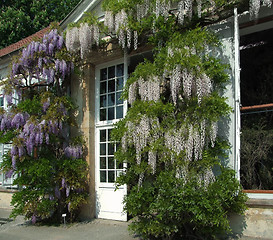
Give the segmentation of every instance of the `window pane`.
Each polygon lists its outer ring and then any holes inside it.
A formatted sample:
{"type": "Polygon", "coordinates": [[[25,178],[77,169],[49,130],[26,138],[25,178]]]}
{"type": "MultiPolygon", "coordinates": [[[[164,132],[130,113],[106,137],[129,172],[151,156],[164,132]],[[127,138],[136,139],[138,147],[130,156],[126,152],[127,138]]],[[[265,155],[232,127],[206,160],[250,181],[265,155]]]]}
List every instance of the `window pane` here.
{"type": "Polygon", "coordinates": [[[121,92],[117,92],[119,93],[116,93],[116,105],[122,104],[123,102],[123,100],[121,98],[121,92]]]}
{"type": "Polygon", "coordinates": [[[107,103],[106,99],[107,99],[106,95],[104,95],[100,97],[100,107],[106,107],[107,105],[107,103]]]}
{"type": "Polygon", "coordinates": [[[108,129],[108,141],[111,141],[111,135],[112,129],[108,129]]]}
{"type": "Polygon", "coordinates": [[[116,107],[116,119],[124,118],[123,117],[123,106],[120,106],[116,107]]]}
{"type": "Polygon", "coordinates": [[[2,97],[0,97],[0,105],[1,107],[4,106],[4,98],[2,97]]]}
{"type": "Polygon", "coordinates": [[[109,108],[108,111],[108,120],[113,120],[114,118],[114,108],[109,108]]]}
{"type": "Polygon", "coordinates": [[[115,94],[113,93],[114,94],[109,94],[108,97],[108,106],[113,106],[115,103],[115,94]]]}
{"type": "Polygon", "coordinates": [[[100,130],[100,142],[106,142],[106,130],[100,130]]]}
{"type": "Polygon", "coordinates": [[[106,169],[106,157],[100,157],[100,169],[106,169]]]}
{"type": "Polygon", "coordinates": [[[102,121],[106,120],[106,109],[100,109],[100,121],[102,121]]]}
{"type": "Polygon", "coordinates": [[[108,70],[108,79],[116,77],[115,76],[115,66],[111,66],[113,67],[109,67],[108,70]]]}
{"type": "Polygon", "coordinates": [[[108,171],[108,182],[115,182],[115,171],[108,171]]]}
{"type": "Polygon", "coordinates": [[[110,143],[108,145],[108,155],[114,155],[114,144],[110,143]]]}
{"type": "Polygon", "coordinates": [[[115,90],[122,90],[123,86],[123,78],[118,78],[117,81],[117,89],[115,90]]]}
{"type": "Polygon", "coordinates": [[[101,82],[100,85],[100,94],[106,93],[106,82],[101,82]]]}
{"type": "Polygon", "coordinates": [[[115,169],[115,164],[114,157],[109,157],[108,160],[108,169],[115,169]]]}
{"type": "Polygon", "coordinates": [[[108,92],[111,93],[109,92],[114,92],[115,90],[115,80],[112,80],[108,81],[108,92]]]}
{"type": "Polygon", "coordinates": [[[100,80],[106,80],[107,78],[107,68],[103,68],[105,69],[101,69],[100,72],[100,80]]]}
{"type": "Polygon", "coordinates": [[[106,144],[104,143],[102,144],[100,144],[100,155],[106,155],[106,144]]]}
{"type": "Polygon", "coordinates": [[[100,182],[106,182],[106,171],[100,171],[100,182]]]}
{"type": "Polygon", "coordinates": [[[118,65],[117,66],[117,74],[118,78],[119,76],[123,76],[124,74],[124,65],[122,64],[118,65]]]}

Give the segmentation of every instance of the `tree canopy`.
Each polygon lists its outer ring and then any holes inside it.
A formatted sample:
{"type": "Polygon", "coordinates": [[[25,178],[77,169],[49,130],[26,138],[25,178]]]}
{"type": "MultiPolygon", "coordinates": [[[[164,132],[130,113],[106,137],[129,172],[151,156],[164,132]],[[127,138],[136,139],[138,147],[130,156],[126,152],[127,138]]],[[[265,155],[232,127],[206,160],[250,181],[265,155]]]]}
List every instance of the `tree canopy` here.
{"type": "Polygon", "coordinates": [[[48,26],[51,22],[56,21],[61,21],[77,4],[80,0],[42,0],[38,1],[32,0],[24,0],[20,1],[12,0],[5,0],[0,3],[1,12],[0,10],[0,49],[5,47],[22,39],[48,26]]]}

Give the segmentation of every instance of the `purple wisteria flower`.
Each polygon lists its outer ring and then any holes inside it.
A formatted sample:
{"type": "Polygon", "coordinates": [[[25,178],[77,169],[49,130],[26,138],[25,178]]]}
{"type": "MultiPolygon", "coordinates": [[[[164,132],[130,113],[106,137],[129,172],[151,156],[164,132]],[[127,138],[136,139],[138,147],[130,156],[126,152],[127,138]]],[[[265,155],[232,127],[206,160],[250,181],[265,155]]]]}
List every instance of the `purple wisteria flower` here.
{"type": "Polygon", "coordinates": [[[49,72],[48,79],[47,78],[48,83],[52,83],[54,80],[55,72],[53,68],[51,68],[50,70],[49,68],[49,72]]]}
{"type": "Polygon", "coordinates": [[[60,49],[63,47],[64,40],[62,36],[59,36],[59,38],[57,44],[57,48],[60,49]]]}
{"type": "Polygon", "coordinates": [[[12,97],[12,93],[10,94],[5,94],[4,96],[8,104],[8,105],[12,105],[12,102],[13,98],[12,97]]]}
{"type": "Polygon", "coordinates": [[[70,187],[68,187],[70,186],[66,187],[66,197],[69,197],[70,191],[70,187]]]}
{"type": "Polygon", "coordinates": [[[4,115],[1,120],[1,124],[0,128],[2,132],[3,131],[11,128],[11,123],[12,119],[11,114],[4,114],[4,115]]]}
{"type": "Polygon", "coordinates": [[[54,45],[51,43],[49,43],[48,53],[51,55],[53,54],[54,49],[54,45]]]}
{"type": "Polygon", "coordinates": [[[70,158],[76,159],[81,158],[83,153],[82,148],[82,146],[78,146],[80,145],[76,146],[71,146],[65,147],[64,152],[65,156],[69,157],[70,158]]]}
{"type": "Polygon", "coordinates": [[[28,116],[21,113],[17,113],[13,118],[11,122],[11,126],[14,127],[18,128],[25,125],[26,119],[25,121],[25,117],[28,118],[28,116]]]}
{"type": "Polygon", "coordinates": [[[37,217],[34,215],[32,215],[32,220],[31,218],[32,224],[35,224],[37,220],[37,217]]]}
{"type": "Polygon", "coordinates": [[[46,111],[50,105],[50,103],[51,102],[47,101],[43,103],[43,111],[46,112],[46,111]]]}
{"type": "Polygon", "coordinates": [[[18,152],[19,158],[20,158],[25,155],[25,148],[23,146],[19,146],[18,148],[18,152]]]}
{"type": "Polygon", "coordinates": [[[14,172],[14,169],[9,170],[7,173],[6,171],[5,177],[7,178],[11,178],[14,172]]]}
{"type": "Polygon", "coordinates": [[[16,156],[12,156],[12,165],[13,169],[16,169],[16,156]]]}
{"type": "Polygon", "coordinates": [[[55,64],[55,68],[56,72],[58,72],[60,63],[60,60],[58,59],[56,59],[55,64]]]}
{"type": "Polygon", "coordinates": [[[11,156],[16,156],[18,154],[18,150],[17,146],[12,145],[11,150],[10,154],[11,152],[11,156]]]}
{"type": "Polygon", "coordinates": [[[37,132],[35,136],[35,146],[38,146],[40,143],[40,137],[41,133],[39,132],[37,132]]]}
{"type": "Polygon", "coordinates": [[[40,58],[38,60],[38,68],[41,69],[42,69],[42,66],[43,60],[44,59],[40,58]]]}

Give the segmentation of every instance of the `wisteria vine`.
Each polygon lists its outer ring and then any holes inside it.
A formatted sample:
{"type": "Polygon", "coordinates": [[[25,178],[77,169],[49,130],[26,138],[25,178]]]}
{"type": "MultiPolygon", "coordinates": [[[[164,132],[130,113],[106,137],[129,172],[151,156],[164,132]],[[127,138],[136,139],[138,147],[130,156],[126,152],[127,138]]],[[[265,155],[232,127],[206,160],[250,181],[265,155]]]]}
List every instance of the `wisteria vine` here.
{"type": "Polygon", "coordinates": [[[27,218],[31,218],[33,223],[37,221],[58,216],[64,211],[69,212],[71,221],[75,218],[75,212],[86,199],[87,194],[84,190],[87,183],[87,164],[83,158],[84,150],[84,143],[81,137],[73,138],[70,134],[70,126],[75,124],[72,115],[74,108],[72,101],[67,95],[67,87],[69,83],[70,77],[74,70],[74,55],[67,50],[62,35],[58,33],[57,29],[53,29],[39,41],[34,41],[24,48],[12,65],[11,73],[4,86],[5,95],[10,99],[10,107],[6,109],[1,109],[0,118],[0,138],[6,142],[11,142],[11,148],[4,162],[4,169],[7,173],[6,177],[17,176],[14,181],[23,190],[13,195],[15,206],[13,212],[14,216],[24,214],[27,218]],[[39,169],[49,168],[49,172],[41,173],[39,169]],[[24,208],[19,207],[21,203],[25,204],[24,208]],[[12,99],[16,95],[17,103],[12,99]],[[36,165],[35,172],[32,166],[36,165]]]}
{"type": "Polygon", "coordinates": [[[44,35],[41,41],[33,41],[25,48],[23,48],[21,55],[13,62],[12,69],[9,80],[4,89],[5,94],[9,104],[12,104],[12,101],[14,94],[20,97],[23,89],[36,87],[39,86],[55,86],[60,87],[66,77],[73,73],[74,69],[73,57],[65,48],[63,36],[58,33],[57,29],[52,29],[49,33],[44,35]]]}
{"type": "MultiPolygon", "coordinates": [[[[214,14],[219,13],[219,9],[224,9],[225,4],[230,4],[211,0],[154,0],[142,0],[134,2],[130,1],[124,4],[121,2],[115,4],[115,8],[113,9],[106,4],[103,25],[98,19],[94,21],[94,16],[92,16],[92,24],[89,24],[85,21],[76,26],[69,28],[66,35],[66,45],[69,50],[75,52],[80,50],[81,56],[84,59],[95,43],[98,47],[101,41],[99,40],[105,38],[105,32],[108,32],[111,37],[117,39],[120,46],[127,51],[128,49],[132,49],[136,50],[140,44],[139,39],[141,34],[150,35],[152,30],[153,34],[161,30],[157,28],[158,22],[163,18],[166,22],[172,15],[176,18],[179,25],[184,26],[188,24],[192,21],[194,14],[200,20],[214,14]],[[149,18],[153,19],[148,25],[144,20],[149,18]]],[[[272,7],[272,0],[249,0],[249,10],[251,18],[257,18],[261,7],[262,6],[272,7]]],[[[238,0],[233,2],[234,6],[238,5],[241,2],[238,0]]]]}

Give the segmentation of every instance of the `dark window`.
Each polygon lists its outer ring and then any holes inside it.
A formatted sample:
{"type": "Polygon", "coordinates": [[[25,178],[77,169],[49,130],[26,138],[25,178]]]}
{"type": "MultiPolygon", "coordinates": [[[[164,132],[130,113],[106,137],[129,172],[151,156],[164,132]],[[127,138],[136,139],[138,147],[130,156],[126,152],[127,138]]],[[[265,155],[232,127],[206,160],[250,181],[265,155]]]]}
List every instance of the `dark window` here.
{"type": "Polygon", "coordinates": [[[247,35],[241,37],[240,48],[241,82],[241,101],[242,105],[241,112],[241,166],[240,175],[242,184],[245,189],[273,190],[273,108],[271,105],[273,102],[273,30],[267,30],[247,35]]]}

